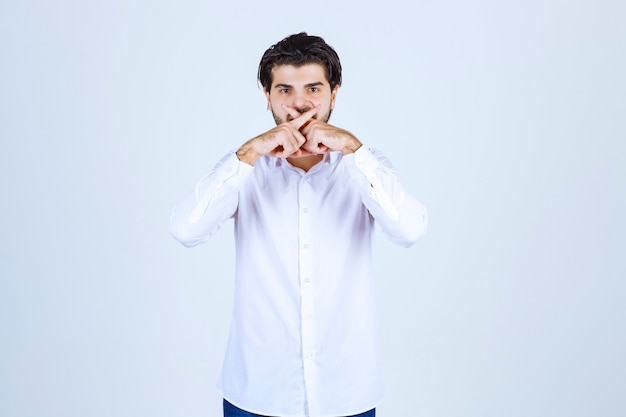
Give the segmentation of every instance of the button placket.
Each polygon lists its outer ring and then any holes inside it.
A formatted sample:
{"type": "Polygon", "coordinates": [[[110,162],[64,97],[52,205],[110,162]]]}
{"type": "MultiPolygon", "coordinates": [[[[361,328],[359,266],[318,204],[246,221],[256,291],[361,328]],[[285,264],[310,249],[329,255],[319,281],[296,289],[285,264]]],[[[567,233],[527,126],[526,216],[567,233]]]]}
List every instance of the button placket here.
{"type": "Polygon", "coordinates": [[[316,343],[315,336],[315,313],[314,298],[315,278],[313,274],[313,256],[311,248],[313,225],[311,207],[313,192],[306,176],[299,182],[299,206],[300,210],[299,221],[299,262],[301,302],[302,350],[306,395],[310,414],[318,408],[318,387],[317,374],[315,366],[315,347],[316,343]]]}

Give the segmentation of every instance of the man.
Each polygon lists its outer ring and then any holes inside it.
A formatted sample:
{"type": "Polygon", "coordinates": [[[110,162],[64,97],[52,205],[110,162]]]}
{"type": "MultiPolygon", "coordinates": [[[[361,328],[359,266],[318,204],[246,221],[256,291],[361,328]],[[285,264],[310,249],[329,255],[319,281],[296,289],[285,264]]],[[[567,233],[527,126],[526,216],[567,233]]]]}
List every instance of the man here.
{"type": "Polygon", "coordinates": [[[286,417],[373,416],[383,394],[376,339],[376,318],[373,289],[372,245],[375,221],[386,236],[400,246],[410,246],[426,229],[426,209],[406,193],[389,161],[378,151],[368,149],[351,133],[328,123],[341,83],[341,65],[336,52],[321,38],[301,33],[286,38],[268,49],[261,59],[258,76],[277,126],[246,142],[237,150],[227,154],[175,209],[172,215],[171,231],[175,238],[188,247],[203,243],[229,218],[234,218],[236,250],[235,300],[229,339],[218,387],[223,395],[225,416],[281,416],[286,417]]]}

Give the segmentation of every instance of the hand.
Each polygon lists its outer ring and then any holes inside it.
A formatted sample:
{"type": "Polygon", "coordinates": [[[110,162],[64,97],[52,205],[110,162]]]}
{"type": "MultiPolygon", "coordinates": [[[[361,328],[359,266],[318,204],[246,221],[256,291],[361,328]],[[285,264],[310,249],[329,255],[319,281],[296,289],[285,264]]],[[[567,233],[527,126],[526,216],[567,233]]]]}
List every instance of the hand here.
{"type": "Polygon", "coordinates": [[[237,155],[240,160],[253,166],[260,156],[266,155],[281,158],[313,155],[308,151],[300,147],[306,142],[306,137],[302,134],[300,130],[309,120],[310,122],[321,106],[319,105],[302,114],[296,111],[295,114],[291,114],[293,119],[287,122],[282,123],[274,128],[254,138],[247,142],[237,151],[237,155]]]}
{"type": "MultiPolygon", "coordinates": [[[[330,151],[340,151],[344,154],[353,153],[361,146],[361,142],[349,132],[319,120],[313,118],[304,123],[299,132],[307,139],[301,146],[301,149],[311,154],[324,154],[330,151]]],[[[283,104],[282,107],[290,116],[295,117],[299,116],[299,112],[293,108],[283,104]]]]}

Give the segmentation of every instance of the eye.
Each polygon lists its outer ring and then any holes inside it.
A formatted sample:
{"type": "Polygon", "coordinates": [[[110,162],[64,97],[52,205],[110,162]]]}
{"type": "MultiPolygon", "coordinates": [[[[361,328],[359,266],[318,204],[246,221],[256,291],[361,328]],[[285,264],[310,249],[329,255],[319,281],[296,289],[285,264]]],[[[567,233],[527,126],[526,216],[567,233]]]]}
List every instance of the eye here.
{"type": "Polygon", "coordinates": [[[310,87],[310,92],[314,93],[319,91],[319,88],[317,87],[310,87]]]}
{"type": "Polygon", "coordinates": [[[286,94],[290,91],[288,90],[290,89],[284,88],[279,90],[281,94],[286,94]]]}

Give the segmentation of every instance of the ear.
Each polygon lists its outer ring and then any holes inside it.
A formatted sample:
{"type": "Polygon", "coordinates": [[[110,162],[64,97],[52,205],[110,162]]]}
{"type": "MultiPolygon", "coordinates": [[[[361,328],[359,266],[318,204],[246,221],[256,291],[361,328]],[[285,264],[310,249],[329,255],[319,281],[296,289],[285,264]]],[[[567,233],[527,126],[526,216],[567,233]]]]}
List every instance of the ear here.
{"type": "Polygon", "coordinates": [[[270,95],[268,91],[267,91],[265,87],[263,89],[267,102],[267,110],[271,110],[270,95]]]}
{"type": "Polygon", "coordinates": [[[332,90],[331,95],[331,101],[330,108],[331,110],[334,109],[335,102],[337,94],[339,89],[339,85],[336,85],[334,89],[332,90]]]}

